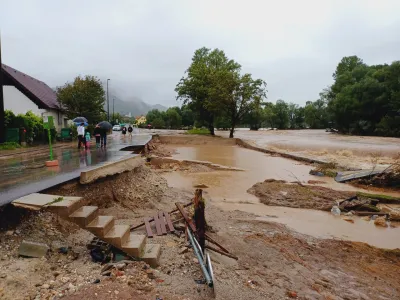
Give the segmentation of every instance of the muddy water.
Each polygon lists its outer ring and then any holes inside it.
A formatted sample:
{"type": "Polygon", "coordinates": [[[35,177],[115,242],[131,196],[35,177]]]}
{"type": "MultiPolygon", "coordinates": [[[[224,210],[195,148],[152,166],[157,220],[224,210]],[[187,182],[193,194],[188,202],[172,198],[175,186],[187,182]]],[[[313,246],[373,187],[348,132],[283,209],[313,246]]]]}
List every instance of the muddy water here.
{"type": "Polygon", "coordinates": [[[176,146],[177,153],[172,157],[178,159],[187,159],[207,161],[218,164],[245,169],[245,171],[219,171],[207,173],[201,173],[185,174],[178,172],[165,173],[163,176],[167,179],[169,186],[192,190],[195,184],[204,184],[208,186],[207,193],[213,204],[225,210],[239,210],[255,214],[262,220],[272,221],[282,223],[299,232],[321,238],[333,238],[365,242],[375,246],[386,248],[400,248],[400,229],[388,228],[381,228],[359,218],[354,218],[354,223],[345,222],[341,217],[335,217],[329,213],[321,211],[267,206],[258,202],[258,198],[247,193],[247,189],[257,182],[270,178],[294,181],[322,180],[326,182],[326,186],[338,190],[358,190],[351,186],[337,183],[329,178],[317,178],[308,174],[311,167],[294,161],[279,157],[274,157],[258,152],[234,146],[176,146]]]}
{"type": "MultiPolygon", "coordinates": [[[[323,130],[286,130],[268,131],[262,130],[260,131],[236,130],[235,137],[249,141],[260,147],[278,151],[301,155],[306,157],[329,161],[334,161],[343,166],[355,168],[371,168],[376,164],[387,165],[393,163],[400,152],[400,138],[351,136],[328,133],[323,130]]],[[[227,137],[228,133],[224,132],[218,132],[218,134],[227,137]]]]}

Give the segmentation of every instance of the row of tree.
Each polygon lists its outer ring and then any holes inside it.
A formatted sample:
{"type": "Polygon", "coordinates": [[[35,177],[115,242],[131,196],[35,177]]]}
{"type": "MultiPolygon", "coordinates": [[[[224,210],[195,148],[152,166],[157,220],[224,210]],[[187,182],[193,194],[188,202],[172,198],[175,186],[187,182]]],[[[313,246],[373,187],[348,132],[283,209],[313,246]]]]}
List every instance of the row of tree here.
{"type": "Polygon", "coordinates": [[[344,57],[338,65],[333,75],[334,83],[330,88],[325,91],[324,96],[328,104],[328,109],[333,122],[340,131],[345,133],[367,135],[400,136],[400,62],[396,61],[390,64],[376,65],[369,66],[356,56],[344,57]]]}

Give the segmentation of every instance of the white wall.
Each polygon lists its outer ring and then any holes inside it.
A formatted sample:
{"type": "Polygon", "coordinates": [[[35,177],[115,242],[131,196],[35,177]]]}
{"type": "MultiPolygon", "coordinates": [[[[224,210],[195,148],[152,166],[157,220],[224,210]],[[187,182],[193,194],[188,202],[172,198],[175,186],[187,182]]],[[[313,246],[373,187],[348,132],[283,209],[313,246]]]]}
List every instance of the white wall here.
{"type": "Polygon", "coordinates": [[[4,103],[5,109],[13,111],[15,115],[20,114],[24,114],[31,110],[34,113],[40,116],[43,110],[39,109],[38,106],[17,89],[13,86],[3,86],[4,103]]]}
{"type": "Polygon", "coordinates": [[[3,86],[4,100],[4,105],[6,110],[11,110],[15,115],[20,114],[26,114],[29,110],[39,116],[43,116],[45,115],[49,116],[53,116],[54,123],[55,127],[58,132],[67,125],[63,121],[67,119],[65,115],[59,114],[58,116],[58,111],[54,109],[39,109],[38,106],[17,89],[13,86],[3,86]],[[59,124],[59,116],[61,121],[59,124]]]}

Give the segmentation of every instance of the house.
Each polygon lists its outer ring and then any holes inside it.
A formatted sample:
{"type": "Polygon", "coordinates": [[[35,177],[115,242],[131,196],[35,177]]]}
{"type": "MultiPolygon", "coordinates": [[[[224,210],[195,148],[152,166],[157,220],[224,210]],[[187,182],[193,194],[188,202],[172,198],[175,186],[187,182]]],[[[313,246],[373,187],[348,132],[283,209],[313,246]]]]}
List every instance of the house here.
{"type": "Polygon", "coordinates": [[[145,116],[143,115],[135,117],[136,123],[138,125],[146,124],[147,121],[145,116]]]}
{"type": "Polygon", "coordinates": [[[54,123],[55,127],[58,132],[63,128],[68,126],[68,119],[62,110],[57,100],[56,92],[43,82],[4,64],[2,64],[1,69],[3,76],[3,87],[4,109],[13,111],[14,114],[26,114],[29,110],[39,116],[53,116],[54,123]]]}

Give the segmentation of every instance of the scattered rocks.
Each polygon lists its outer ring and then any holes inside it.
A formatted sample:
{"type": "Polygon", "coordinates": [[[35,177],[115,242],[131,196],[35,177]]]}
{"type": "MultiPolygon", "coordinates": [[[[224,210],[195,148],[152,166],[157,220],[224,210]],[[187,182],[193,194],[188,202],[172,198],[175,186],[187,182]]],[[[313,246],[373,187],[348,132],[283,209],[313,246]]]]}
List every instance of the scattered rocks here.
{"type": "Polygon", "coordinates": [[[49,289],[50,287],[50,285],[48,284],[43,284],[41,287],[44,289],[49,289]]]}
{"type": "Polygon", "coordinates": [[[126,266],[126,264],[124,263],[118,263],[120,264],[116,264],[115,267],[117,270],[124,270],[126,266]]]}
{"type": "Polygon", "coordinates": [[[384,227],[388,227],[388,225],[386,221],[385,217],[381,216],[383,217],[378,217],[374,220],[374,224],[377,226],[384,227]]]}
{"type": "Polygon", "coordinates": [[[294,291],[288,291],[287,293],[288,297],[293,298],[297,298],[298,297],[296,292],[294,291]]]}
{"type": "Polygon", "coordinates": [[[184,247],[180,248],[179,254],[183,254],[188,252],[189,250],[189,248],[187,247],[184,247]]]}

